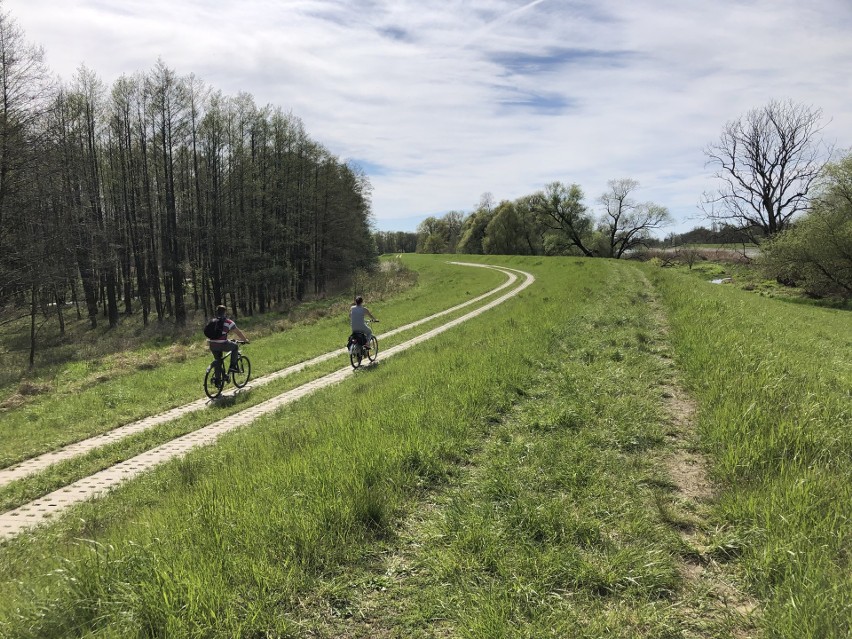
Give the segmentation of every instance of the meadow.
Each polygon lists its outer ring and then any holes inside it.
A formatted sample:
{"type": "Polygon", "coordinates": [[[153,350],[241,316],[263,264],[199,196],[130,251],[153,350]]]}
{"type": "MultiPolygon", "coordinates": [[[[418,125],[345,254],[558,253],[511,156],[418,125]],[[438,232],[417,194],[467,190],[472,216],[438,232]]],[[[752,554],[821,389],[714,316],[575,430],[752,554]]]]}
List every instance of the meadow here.
{"type": "MultiPolygon", "coordinates": [[[[648,265],[599,259],[463,256],[534,273],[537,282],[513,299],[434,338],[328,387],[122,486],[107,497],[81,505],[49,526],[0,544],[0,635],[11,637],[757,637],[845,637],[852,628],[852,580],[849,576],[852,390],[852,323],[848,312],[790,304],[648,265]]],[[[188,338],[172,350],[157,343],[56,366],[32,383],[47,390],[9,403],[22,389],[8,384],[0,434],[2,465],[199,397],[205,353],[188,338]]],[[[345,364],[345,301],[333,300],[299,323],[261,317],[241,324],[256,335],[248,350],[257,371],[272,370],[340,346],[342,359],[253,391],[243,399],[194,414],[90,458],[17,482],[0,493],[7,508],[180,432],[186,432],[345,364]]],[[[407,256],[401,261],[418,276],[369,304],[386,331],[477,296],[505,279],[500,273],[451,265],[440,256],[407,256]]],[[[453,316],[413,330],[420,334],[453,316]]]]}

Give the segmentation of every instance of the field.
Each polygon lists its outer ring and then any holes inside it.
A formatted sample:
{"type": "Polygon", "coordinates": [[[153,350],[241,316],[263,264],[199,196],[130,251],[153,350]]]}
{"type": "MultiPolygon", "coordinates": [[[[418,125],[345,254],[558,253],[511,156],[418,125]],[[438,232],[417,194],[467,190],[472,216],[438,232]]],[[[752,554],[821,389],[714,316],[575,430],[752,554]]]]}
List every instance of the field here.
{"type": "MultiPolygon", "coordinates": [[[[846,637],[852,630],[852,579],[849,565],[852,500],[852,324],[848,311],[809,307],[706,282],[650,264],[578,258],[462,257],[531,273],[536,282],[504,302],[392,357],[381,353],[464,315],[504,292],[397,334],[393,330],[485,294],[507,279],[501,272],[450,264],[439,256],[404,256],[398,284],[365,296],[379,319],[379,362],[263,416],[90,502],[75,507],[48,525],[0,544],[0,634],[4,637],[807,637],[846,637]]],[[[0,466],[6,466],[199,398],[207,357],[197,338],[179,336],[168,346],[154,334],[117,352],[100,352],[94,342],[77,361],[51,363],[44,374],[6,385],[0,422],[0,466]]],[[[174,437],[201,428],[348,365],[342,348],[347,332],[344,299],[321,301],[302,319],[254,318],[240,325],[253,337],[246,351],[260,376],[339,348],[341,356],[0,487],[4,512],[174,437]]]]}

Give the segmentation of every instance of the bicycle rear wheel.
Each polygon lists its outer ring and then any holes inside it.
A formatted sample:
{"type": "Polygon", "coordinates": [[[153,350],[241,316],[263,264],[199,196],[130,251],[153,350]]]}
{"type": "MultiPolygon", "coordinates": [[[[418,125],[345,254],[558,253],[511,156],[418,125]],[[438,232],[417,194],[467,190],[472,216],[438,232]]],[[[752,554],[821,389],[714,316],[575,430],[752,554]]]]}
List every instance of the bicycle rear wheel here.
{"type": "Polygon", "coordinates": [[[231,378],[234,384],[238,388],[243,388],[249,381],[251,373],[251,364],[249,358],[243,355],[241,355],[237,361],[237,365],[239,372],[231,372],[231,378]]]}
{"type": "Polygon", "coordinates": [[[211,399],[215,399],[220,396],[224,385],[224,378],[221,373],[217,375],[217,367],[214,363],[209,366],[206,372],[204,380],[204,386],[205,394],[211,399]]]}
{"type": "Polygon", "coordinates": [[[376,337],[372,335],[369,341],[369,349],[367,352],[367,356],[370,362],[372,362],[376,360],[379,351],[378,344],[376,337]]]}
{"type": "Polygon", "coordinates": [[[350,361],[353,369],[357,369],[360,365],[363,357],[363,352],[360,346],[351,346],[349,351],[350,355],[350,361]]]}

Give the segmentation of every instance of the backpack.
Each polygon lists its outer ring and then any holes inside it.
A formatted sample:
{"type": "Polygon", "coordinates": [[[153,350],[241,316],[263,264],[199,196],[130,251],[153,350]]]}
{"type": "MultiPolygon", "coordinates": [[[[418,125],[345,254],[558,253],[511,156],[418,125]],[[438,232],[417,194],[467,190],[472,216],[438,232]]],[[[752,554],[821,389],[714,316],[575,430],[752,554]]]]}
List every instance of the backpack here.
{"type": "Polygon", "coordinates": [[[203,332],[207,338],[213,340],[222,338],[224,318],[215,318],[215,317],[208,320],[204,327],[203,332]]]}

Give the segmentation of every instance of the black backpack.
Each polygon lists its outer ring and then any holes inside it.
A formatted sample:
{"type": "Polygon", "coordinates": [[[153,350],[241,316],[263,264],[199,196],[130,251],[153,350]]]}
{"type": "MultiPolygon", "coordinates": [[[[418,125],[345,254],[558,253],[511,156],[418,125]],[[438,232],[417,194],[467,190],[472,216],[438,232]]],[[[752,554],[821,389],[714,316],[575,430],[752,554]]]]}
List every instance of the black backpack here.
{"type": "Polygon", "coordinates": [[[224,318],[215,318],[215,317],[208,320],[204,327],[203,332],[206,337],[212,340],[221,338],[223,332],[224,318]]]}

